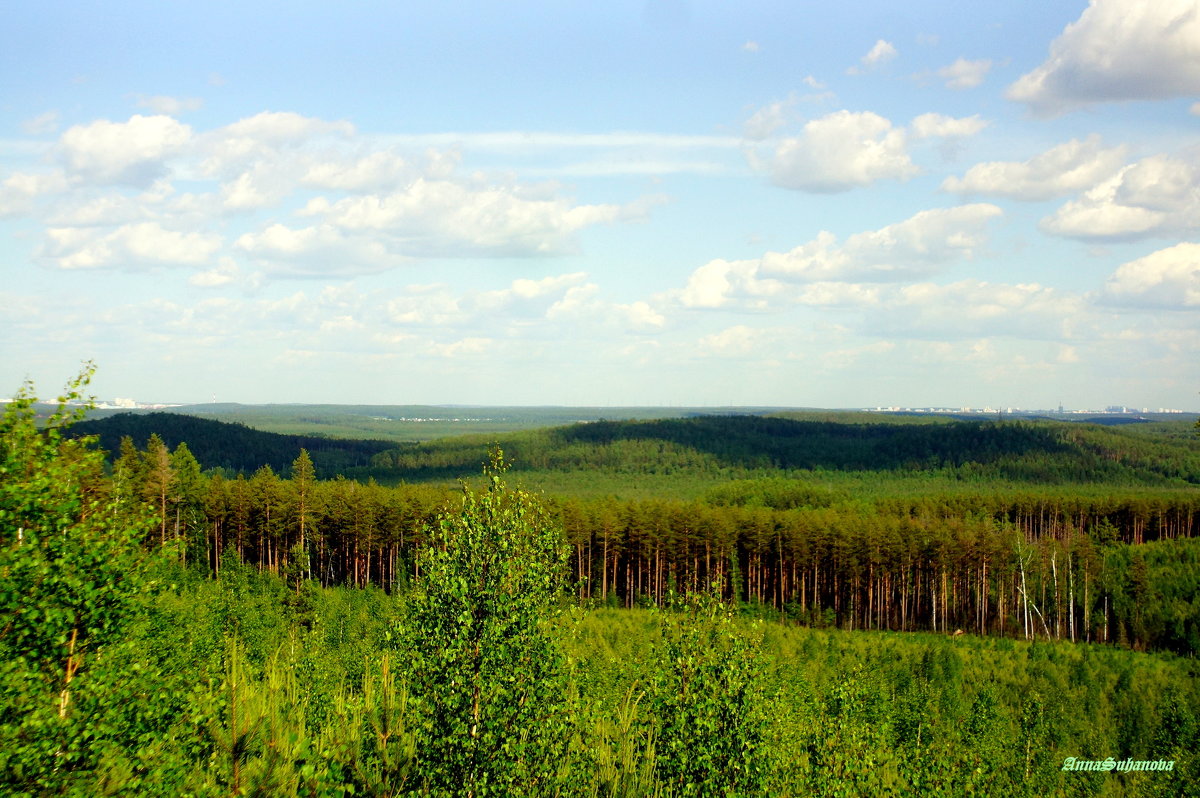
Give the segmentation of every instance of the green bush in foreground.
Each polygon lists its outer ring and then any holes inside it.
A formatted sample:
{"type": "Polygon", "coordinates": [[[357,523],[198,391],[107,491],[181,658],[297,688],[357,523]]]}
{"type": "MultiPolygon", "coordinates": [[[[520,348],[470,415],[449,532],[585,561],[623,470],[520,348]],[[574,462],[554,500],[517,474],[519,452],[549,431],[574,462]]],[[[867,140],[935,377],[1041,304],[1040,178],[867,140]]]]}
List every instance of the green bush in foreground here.
{"type": "Polygon", "coordinates": [[[508,489],[501,478],[505,468],[501,450],[495,449],[484,472],[486,487],[479,493],[464,485],[460,508],[440,513],[430,546],[420,554],[421,581],[409,602],[398,641],[410,660],[410,687],[418,720],[418,773],[434,795],[513,796],[556,793],[574,734],[567,665],[551,627],[561,603],[566,554],[559,527],[553,524],[541,504],[524,491],[508,489]]]}
{"type": "Polygon", "coordinates": [[[32,391],[27,384],[5,408],[0,425],[0,696],[0,788],[13,795],[57,793],[89,785],[91,772],[150,729],[137,727],[143,719],[127,703],[140,697],[141,675],[114,669],[144,586],[139,542],[152,520],[144,513],[108,499],[100,490],[103,456],[82,440],[65,440],[60,431],[75,418],[66,403],[79,399],[91,373],[89,369],[71,384],[42,431],[36,424],[32,391]]]}

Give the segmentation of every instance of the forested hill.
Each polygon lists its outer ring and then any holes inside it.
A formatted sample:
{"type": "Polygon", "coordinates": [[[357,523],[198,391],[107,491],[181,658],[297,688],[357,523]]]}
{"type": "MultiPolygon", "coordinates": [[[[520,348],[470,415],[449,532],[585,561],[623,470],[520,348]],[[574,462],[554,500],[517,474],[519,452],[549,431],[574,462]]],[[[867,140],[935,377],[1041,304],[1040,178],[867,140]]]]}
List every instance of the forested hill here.
{"type": "Polygon", "coordinates": [[[372,456],[395,446],[394,442],[338,439],[315,436],[285,435],[260,431],[237,423],[227,423],[174,413],[123,413],[103,419],[77,423],[70,429],[73,435],[98,435],[101,448],[115,454],[123,437],[128,436],[139,449],[144,449],[151,434],[157,434],[171,450],[184,441],[203,468],[220,468],[251,473],[266,464],[278,472],[285,472],[303,448],[308,450],[318,476],[329,478],[353,469],[369,466],[372,456]]]}
{"type": "MultiPolygon", "coordinates": [[[[988,422],[965,421],[929,424],[843,423],[758,416],[715,416],[645,421],[599,422],[511,434],[499,439],[517,469],[562,470],[596,469],[640,473],[679,471],[707,472],[779,469],[858,471],[891,471],[954,470],[962,476],[1054,483],[1087,481],[1132,484],[1200,483],[1200,442],[1081,424],[1018,421],[988,422]]],[[[388,469],[408,480],[475,473],[485,441],[474,435],[394,448],[373,457],[375,469],[388,469]]]]}
{"type": "Polygon", "coordinates": [[[652,420],[602,421],[489,436],[469,435],[397,446],[394,442],[267,433],[238,423],[227,423],[175,413],[120,414],[74,426],[76,434],[98,434],[101,447],[113,453],[127,434],[140,449],[154,432],[172,449],[184,441],[204,468],[218,467],[249,473],[264,465],[285,473],[302,447],[308,450],[320,476],[373,476],[388,481],[448,480],[477,474],[487,445],[499,441],[517,470],[643,474],[685,473],[729,476],[772,469],[857,472],[942,472],[960,479],[994,479],[1051,484],[1086,482],[1137,485],[1200,484],[1200,440],[1137,429],[1048,421],[942,421],[931,423],[814,420],[769,416],[713,416],[652,420]]]}

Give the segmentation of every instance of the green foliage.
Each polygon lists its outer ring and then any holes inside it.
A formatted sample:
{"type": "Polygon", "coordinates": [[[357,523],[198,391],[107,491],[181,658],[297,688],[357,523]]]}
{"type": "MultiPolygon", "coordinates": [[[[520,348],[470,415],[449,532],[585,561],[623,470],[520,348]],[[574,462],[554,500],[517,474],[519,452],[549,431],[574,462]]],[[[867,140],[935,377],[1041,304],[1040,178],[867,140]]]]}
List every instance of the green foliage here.
{"type": "MultiPolygon", "coordinates": [[[[250,479],[203,473],[188,446],[151,438],[144,455],[129,440],[106,478],[97,453],[61,434],[71,415],[65,405],[38,431],[28,388],[5,411],[0,466],[0,790],[7,794],[296,795],[1188,795],[1191,752],[1200,748],[1200,675],[1194,657],[1142,653],[1163,646],[1192,656],[1200,643],[1200,556],[1195,489],[1150,490],[1146,481],[1187,478],[1192,441],[1163,442],[1149,433],[1044,425],[914,425],[906,432],[818,427],[807,443],[838,440],[844,456],[900,458],[928,469],[871,489],[861,472],[739,472],[737,451],[789,426],[758,419],[725,444],[711,434],[738,425],[709,420],[679,425],[597,425],[585,431],[526,434],[539,468],[569,469],[585,461],[631,480],[684,479],[727,480],[703,501],[550,501],[506,487],[503,457],[493,453],[479,490],[464,485],[459,503],[446,507],[440,489],[317,480],[317,459],[302,451],[285,480],[265,465],[250,479]],[[1058,769],[1063,756],[1175,758],[1177,774],[1067,774],[1058,769]],[[983,634],[1020,634],[1018,578],[1037,607],[1035,643],[983,634]],[[567,568],[583,607],[637,601],[663,609],[564,611],[567,568]],[[1057,487],[996,487],[997,473],[1057,479],[1057,487]],[[840,631],[846,628],[929,628],[935,616],[938,631],[966,627],[967,635],[840,631]],[[1065,486],[1070,479],[1127,477],[1137,470],[1144,485],[1118,489],[1111,482],[1065,486]],[[784,615],[827,628],[809,629],[746,620],[784,615]],[[983,460],[957,465],[942,454],[983,451],[983,460]],[[730,604],[702,585],[734,581],[730,604]],[[1135,651],[1045,638],[1119,642],[1135,651]],[[139,543],[171,554],[147,560],[139,543]]],[[[766,450],[770,458],[821,458],[791,437],[766,450]]]]}
{"type": "Polygon", "coordinates": [[[80,399],[92,372],[88,367],[68,388],[42,431],[36,426],[33,389],[28,383],[5,408],[0,427],[0,696],[0,785],[10,794],[50,794],[68,791],[76,784],[76,771],[89,769],[108,746],[132,743],[127,739],[111,739],[105,718],[114,710],[118,675],[106,666],[138,611],[137,599],[144,589],[140,544],[151,519],[105,493],[101,484],[102,455],[89,448],[90,441],[65,439],[62,431],[78,417],[67,405],[80,399]]]}
{"type": "Polygon", "coordinates": [[[484,472],[486,485],[480,493],[464,484],[460,507],[440,514],[419,562],[421,581],[408,604],[402,637],[405,654],[411,658],[410,688],[418,716],[417,746],[419,776],[433,794],[485,796],[551,795],[573,734],[565,658],[550,629],[561,600],[566,552],[559,529],[533,495],[506,487],[502,478],[505,466],[500,449],[495,449],[484,472]]]}
{"type": "Polygon", "coordinates": [[[668,796],[760,795],[766,782],[767,700],[761,683],[765,663],[761,656],[761,629],[741,630],[735,623],[735,611],[721,602],[719,586],[713,593],[702,593],[671,600],[672,608],[658,614],[663,627],[656,665],[650,681],[648,715],[655,722],[655,768],[668,796]]]}

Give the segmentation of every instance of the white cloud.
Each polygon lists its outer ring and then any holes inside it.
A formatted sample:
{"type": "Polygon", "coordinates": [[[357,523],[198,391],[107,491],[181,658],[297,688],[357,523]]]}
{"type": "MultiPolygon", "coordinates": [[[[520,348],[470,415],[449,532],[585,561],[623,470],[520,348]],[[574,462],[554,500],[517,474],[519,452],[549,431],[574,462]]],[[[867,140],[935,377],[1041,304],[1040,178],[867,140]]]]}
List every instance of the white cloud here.
{"type": "Polygon", "coordinates": [[[851,235],[842,245],[832,233],[822,231],[816,238],[785,253],[769,252],[757,259],[736,261],[714,260],[693,271],[685,287],[675,295],[682,306],[690,308],[722,308],[752,310],[769,310],[773,300],[814,305],[865,304],[878,300],[878,293],[866,287],[850,285],[857,282],[892,282],[932,273],[950,261],[971,257],[986,241],[986,224],[1002,212],[994,205],[978,204],[945,209],[925,210],[901,222],[876,230],[851,235]],[[795,283],[809,284],[798,289],[789,285],[795,283]]]}
{"type": "Polygon", "coordinates": [[[69,185],[61,172],[56,171],[48,173],[15,173],[8,176],[0,185],[0,217],[25,214],[32,211],[38,198],[59,193],[68,189],[69,185]]]}
{"type": "Polygon", "coordinates": [[[355,136],[355,128],[351,123],[343,121],[332,122],[291,112],[262,112],[204,134],[197,143],[197,149],[207,156],[202,164],[203,173],[209,176],[234,177],[261,161],[277,161],[281,156],[281,151],[298,148],[325,139],[347,139],[355,136]]]}
{"type": "MultiPolygon", "coordinates": [[[[394,151],[380,150],[352,160],[337,159],[319,160],[310,165],[300,180],[305,185],[328,190],[338,190],[350,192],[376,191],[399,187],[415,178],[420,172],[416,166],[394,151]]],[[[448,172],[440,161],[435,169],[425,169],[445,176],[448,172]]],[[[456,163],[457,154],[449,154],[456,163]]]]}
{"type": "Polygon", "coordinates": [[[1044,232],[1072,238],[1110,240],[1133,239],[1158,235],[1176,235],[1200,228],[1200,168],[1187,161],[1162,155],[1154,155],[1131,164],[1042,220],[1039,226],[1044,232]]]}
{"type": "Polygon", "coordinates": [[[355,235],[348,236],[333,226],[325,224],[295,229],[276,223],[259,232],[245,234],[236,239],[235,246],[255,259],[267,273],[301,277],[349,276],[376,273],[393,268],[403,262],[403,257],[390,249],[386,241],[355,235]]]}
{"type": "MultiPolygon", "coordinates": [[[[646,196],[624,204],[578,204],[563,196],[555,183],[519,183],[514,177],[456,172],[462,157],[457,149],[402,150],[396,137],[359,136],[352,124],[283,112],[263,112],[209,131],[197,132],[169,116],[132,116],[126,123],[101,120],[68,129],[51,153],[63,169],[45,174],[19,172],[0,179],[0,216],[41,214],[41,221],[55,230],[42,254],[56,263],[86,263],[93,267],[120,266],[122,234],[116,228],[145,224],[212,237],[233,226],[240,250],[258,260],[264,273],[277,276],[346,276],[389,269],[407,257],[528,257],[575,252],[578,232],[593,225],[644,219],[663,196],[646,196]],[[260,220],[260,211],[289,205],[308,202],[301,213],[317,218],[307,226],[260,220]],[[81,226],[110,228],[69,234],[67,228],[81,226]],[[176,192],[178,180],[188,180],[188,192],[176,192]],[[79,241],[79,251],[67,252],[68,241],[79,241]],[[94,247],[113,249],[111,257],[94,247]],[[53,205],[43,199],[58,194],[53,205]]],[[[484,134],[481,140],[523,155],[527,145],[627,149],[625,167],[641,147],[676,153],[695,148],[729,148],[733,138],[611,134],[579,137],[573,134],[533,134],[519,145],[520,133],[484,134]]],[[[642,163],[646,174],[678,170],[679,164],[642,163]]],[[[199,280],[218,280],[222,276],[206,272],[199,280]]]]}
{"type": "Polygon", "coordinates": [[[525,256],[563,253],[572,249],[572,235],[585,227],[620,220],[632,210],[614,205],[571,205],[563,198],[525,197],[528,190],[518,186],[490,185],[475,187],[448,181],[419,178],[397,193],[345,198],[332,203],[324,198],[312,199],[303,212],[307,215],[320,216],[344,230],[381,232],[400,238],[405,253],[428,256],[470,253],[487,256],[525,256]]]}
{"type": "Polygon", "coordinates": [[[944,263],[961,258],[970,258],[985,241],[987,221],[1001,215],[1001,210],[994,205],[977,204],[922,211],[904,221],[876,230],[852,235],[839,247],[833,234],[824,231],[815,239],[787,253],[767,253],[758,264],[762,275],[806,282],[829,281],[890,281],[928,273],[944,263]]]}
{"type": "Polygon", "coordinates": [[[222,257],[214,268],[193,274],[189,279],[189,284],[197,287],[208,288],[215,288],[232,284],[243,279],[243,274],[240,268],[232,258],[222,257]]]}
{"type": "Polygon", "coordinates": [[[356,128],[348,121],[329,121],[292,112],[275,112],[265,111],[230,124],[213,132],[220,139],[248,139],[258,143],[277,145],[304,141],[318,135],[353,136],[356,128]]]}
{"type": "Polygon", "coordinates": [[[860,66],[849,67],[847,74],[856,75],[872,70],[896,57],[899,51],[890,42],[880,39],[873,46],[870,51],[860,59],[860,66]]]}
{"type": "Polygon", "coordinates": [[[743,135],[748,139],[755,141],[760,141],[767,138],[790,122],[791,112],[797,101],[795,95],[791,95],[787,99],[774,102],[756,110],[746,121],[743,125],[743,135]]]}
{"type": "Polygon", "coordinates": [[[1151,2],[1130,2],[1126,0],[1090,0],[1087,10],[1052,43],[1048,60],[1010,85],[1007,98],[1027,104],[1038,115],[1055,115],[1097,102],[1157,99],[1200,94],[1200,15],[1196,0],[1155,0],[1151,2]]]}
{"type": "Polygon", "coordinates": [[[757,53],[760,49],[760,45],[756,42],[751,40],[745,42],[742,47],[744,51],[752,53],[757,53]]]}
{"type": "Polygon", "coordinates": [[[608,327],[616,327],[627,332],[647,333],[660,331],[666,325],[666,318],[644,300],[625,304],[608,302],[598,298],[599,286],[590,283],[573,285],[544,314],[548,320],[570,325],[577,330],[581,324],[596,324],[608,327]]]}
{"type": "Polygon", "coordinates": [[[944,80],[947,88],[956,89],[969,89],[981,85],[992,66],[992,61],[986,59],[971,61],[961,57],[953,63],[938,70],[936,74],[944,80]]]}
{"type": "Polygon", "coordinates": [[[843,110],[806,123],[800,136],[778,140],[770,152],[747,151],[751,164],[769,175],[773,183],[784,187],[819,193],[835,193],[870,184],[881,179],[907,179],[920,172],[908,156],[905,130],[894,128],[889,120],[871,112],[852,112],[843,110]]]}
{"type": "Polygon", "coordinates": [[[612,306],[615,314],[623,317],[626,325],[630,328],[636,330],[652,330],[664,327],[666,320],[664,316],[644,301],[636,301],[628,304],[616,304],[612,306]]]}
{"type": "Polygon", "coordinates": [[[718,259],[709,262],[695,270],[678,296],[681,304],[686,308],[705,309],[732,307],[753,310],[765,310],[769,307],[768,298],[782,294],[786,287],[778,281],[758,278],[759,261],[729,261],[718,259]]]}
{"type": "Polygon", "coordinates": [[[518,278],[507,288],[475,293],[468,300],[473,313],[477,315],[495,313],[502,310],[509,316],[532,317],[543,317],[555,303],[572,288],[581,286],[587,278],[586,273],[578,272],[568,274],[548,276],[541,279],[518,278]]]}
{"type": "Polygon", "coordinates": [[[58,145],[58,157],[70,175],[86,182],[97,184],[125,184],[144,187],[168,172],[168,158],[183,150],[192,140],[192,129],[167,116],[148,116],[134,115],[128,122],[118,123],[102,120],[72,127],[63,134],[58,145]]]}
{"type": "Polygon", "coordinates": [[[223,246],[220,236],[196,232],[183,232],[166,229],[153,221],[120,226],[109,232],[93,228],[50,228],[46,230],[46,239],[39,253],[40,257],[55,267],[62,269],[87,269],[114,268],[135,269],[158,265],[200,265],[205,263],[223,246]]]}
{"type": "Polygon", "coordinates": [[[945,285],[922,283],[902,286],[879,307],[872,309],[865,327],[877,334],[909,338],[932,338],[946,340],[991,336],[1056,340],[1074,335],[1086,307],[1079,296],[1034,283],[1012,285],[966,280],[945,285]]]}
{"type": "Polygon", "coordinates": [[[1100,298],[1107,303],[1142,308],[1182,309],[1200,307],[1200,243],[1184,242],[1123,264],[1107,280],[1100,298]]]}
{"type": "Polygon", "coordinates": [[[817,307],[830,307],[864,308],[880,304],[883,293],[880,285],[830,281],[807,284],[800,286],[795,298],[798,304],[817,307]]]}
{"type": "Polygon", "coordinates": [[[469,317],[468,312],[461,307],[459,299],[445,285],[426,285],[422,286],[409,286],[403,294],[394,297],[387,302],[385,308],[387,318],[394,324],[418,326],[441,326],[461,324],[469,317]]]}
{"type": "Polygon", "coordinates": [[[944,138],[951,139],[964,138],[976,135],[987,126],[988,122],[975,115],[969,117],[955,118],[937,113],[926,113],[915,118],[910,126],[916,138],[944,138]]]}
{"type": "Polygon", "coordinates": [[[137,106],[151,109],[154,113],[172,116],[177,116],[185,112],[198,110],[203,107],[203,99],[192,97],[185,97],[179,98],[161,95],[148,96],[144,95],[137,95],[137,106]]]}
{"type": "Polygon", "coordinates": [[[1029,201],[1043,200],[1090,188],[1115,173],[1123,164],[1127,151],[1125,147],[1102,148],[1100,136],[1094,134],[1083,140],[1073,139],[1023,162],[987,162],[974,165],[961,178],[947,177],[941,185],[942,190],[963,194],[975,194],[1002,196],[1029,201]]]}

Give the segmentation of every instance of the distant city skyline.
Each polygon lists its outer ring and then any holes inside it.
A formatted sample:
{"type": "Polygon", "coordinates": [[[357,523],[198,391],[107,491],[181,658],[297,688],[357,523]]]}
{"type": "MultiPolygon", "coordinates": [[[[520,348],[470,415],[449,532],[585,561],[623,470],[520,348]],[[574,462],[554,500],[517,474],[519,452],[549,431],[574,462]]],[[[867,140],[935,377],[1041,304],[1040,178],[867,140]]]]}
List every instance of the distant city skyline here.
{"type": "Polygon", "coordinates": [[[1200,407],[1200,0],[1029,2],[718,3],[657,0],[576,6],[547,2],[352,5],[227,3],[99,5],[18,3],[6,13],[0,135],[0,394],[11,396],[28,377],[50,397],[90,358],[98,366],[93,393],[170,402],[433,404],[600,406],[960,407],[1200,407]]]}

